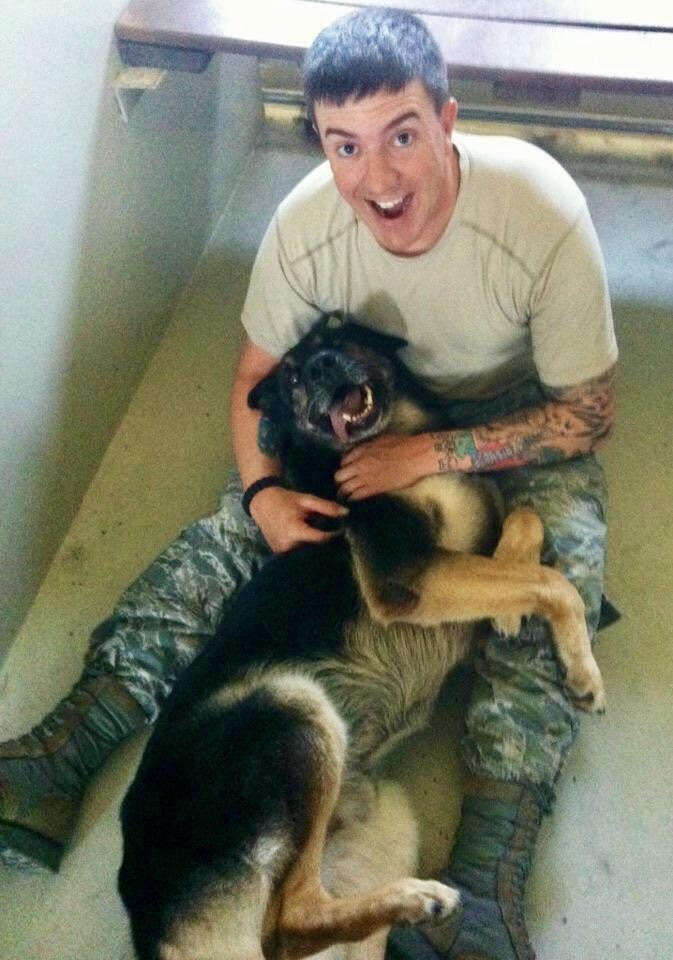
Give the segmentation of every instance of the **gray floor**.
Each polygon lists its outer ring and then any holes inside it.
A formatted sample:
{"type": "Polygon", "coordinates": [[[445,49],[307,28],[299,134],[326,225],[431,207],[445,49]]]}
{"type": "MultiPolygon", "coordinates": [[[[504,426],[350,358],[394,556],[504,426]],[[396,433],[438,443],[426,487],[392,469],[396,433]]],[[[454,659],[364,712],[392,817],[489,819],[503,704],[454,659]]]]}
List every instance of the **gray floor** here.
{"type": "MultiPolygon", "coordinates": [[[[586,719],[560,784],[555,814],[543,824],[529,895],[530,928],[541,960],[673,959],[673,741],[673,659],[669,650],[673,639],[671,479],[673,320],[673,179],[671,187],[582,179],[607,259],[622,356],[619,428],[604,454],[612,492],[608,590],[623,610],[623,620],[602,635],[598,655],[610,696],[607,716],[586,719]]],[[[250,164],[89,491],[6,662],[0,677],[0,737],[16,734],[40,718],[76,678],[89,631],[103,618],[122,589],[182,527],[214,506],[223,474],[230,462],[226,399],[239,337],[237,321],[251,258],[276,202],[315,160],[306,149],[261,148],[250,164]]],[[[130,957],[126,925],[114,888],[120,854],[117,809],[143,741],[126,745],[98,777],[86,802],[75,840],[59,875],[27,875],[0,868],[0,956],[5,960],[111,960],[130,957]]],[[[425,872],[435,871],[446,857],[458,810],[460,773],[455,748],[461,690],[450,686],[430,730],[406,745],[389,765],[407,786],[423,819],[422,853],[425,872]]]]}

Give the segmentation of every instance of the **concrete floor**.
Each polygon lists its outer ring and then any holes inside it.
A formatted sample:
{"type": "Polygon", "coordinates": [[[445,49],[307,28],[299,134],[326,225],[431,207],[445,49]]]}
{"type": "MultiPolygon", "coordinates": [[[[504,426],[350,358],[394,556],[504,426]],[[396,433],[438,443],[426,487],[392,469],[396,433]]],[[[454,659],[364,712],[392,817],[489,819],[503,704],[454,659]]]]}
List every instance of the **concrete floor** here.
{"type": "MultiPolygon", "coordinates": [[[[598,658],[606,680],[610,707],[604,719],[586,718],[559,787],[556,813],[543,824],[529,892],[530,930],[541,960],[673,959],[673,656],[671,469],[673,325],[673,176],[671,186],[581,178],[606,255],[622,357],[619,428],[604,455],[612,492],[608,590],[623,611],[622,621],[601,635],[598,658]]],[[[239,337],[238,318],[251,259],[276,203],[317,158],[302,144],[259,148],[241,181],[110,448],[0,674],[0,737],[20,734],[62,696],[77,677],[90,630],[106,615],[117,596],[184,524],[211,510],[230,460],[226,400],[239,337]]],[[[0,956],[5,960],[117,960],[131,957],[124,915],[116,896],[115,877],[120,858],[117,810],[144,741],[142,737],[120,749],[96,780],[88,796],[75,839],[58,875],[21,873],[0,867],[0,956]]],[[[446,858],[458,811],[460,770],[455,756],[461,689],[454,680],[430,729],[407,744],[389,765],[406,785],[423,819],[422,853],[425,872],[434,872],[446,858]]]]}

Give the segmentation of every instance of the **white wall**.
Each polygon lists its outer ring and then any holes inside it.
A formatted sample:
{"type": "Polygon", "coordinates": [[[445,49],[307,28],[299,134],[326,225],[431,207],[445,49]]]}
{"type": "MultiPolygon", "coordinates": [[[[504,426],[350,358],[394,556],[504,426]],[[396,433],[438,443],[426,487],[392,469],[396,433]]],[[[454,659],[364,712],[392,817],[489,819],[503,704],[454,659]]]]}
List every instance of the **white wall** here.
{"type": "Polygon", "coordinates": [[[250,58],[216,57],[203,75],[171,73],[159,90],[142,95],[127,126],[119,118],[110,83],[121,68],[113,38],[113,25],[124,0],[100,0],[94,5],[72,0],[24,0],[2,15],[0,49],[0,660],[77,508],[114,429],[171,314],[171,309],[206,243],[236,175],[253,142],[259,117],[255,62],[250,58]]]}

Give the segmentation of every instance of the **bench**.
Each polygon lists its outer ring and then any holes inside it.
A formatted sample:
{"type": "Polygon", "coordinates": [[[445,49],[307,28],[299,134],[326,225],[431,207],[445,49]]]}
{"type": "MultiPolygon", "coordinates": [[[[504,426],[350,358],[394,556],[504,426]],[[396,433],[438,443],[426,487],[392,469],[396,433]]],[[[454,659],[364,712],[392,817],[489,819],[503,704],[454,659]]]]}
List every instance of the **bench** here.
{"type": "MultiPolygon", "coordinates": [[[[503,102],[524,101],[546,107],[575,108],[583,91],[664,96],[667,100],[673,92],[673,5],[659,0],[642,0],[635,4],[616,0],[397,0],[395,5],[419,12],[437,39],[454,79],[490,81],[503,102]]],[[[355,8],[324,0],[132,0],[116,23],[115,31],[122,60],[129,66],[202,71],[214,53],[223,51],[298,62],[318,31],[338,16],[355,8]]],[[[673,105],[667,118],[659,109],[654,118],[641,117],[640,131],[670,134],[673,130],[673,105]]],[[[386,4],[386,0],[368,0],[369,4],[386,4]]]]}

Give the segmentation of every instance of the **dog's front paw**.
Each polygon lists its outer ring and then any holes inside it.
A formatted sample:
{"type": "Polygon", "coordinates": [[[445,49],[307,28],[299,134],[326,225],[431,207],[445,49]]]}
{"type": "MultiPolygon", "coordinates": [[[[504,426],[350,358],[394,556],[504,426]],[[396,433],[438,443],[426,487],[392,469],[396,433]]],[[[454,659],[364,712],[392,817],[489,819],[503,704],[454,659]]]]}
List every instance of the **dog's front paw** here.
{"type": "Polygon", "coordinates": [[[593,655],[588,655],[569,666],[566,673],[565,684],[567,690],[576,707],[587,712],[604,713],[606,705],[606,697],[602,675],[593,655]]]}
{"type": "Polygon", "coordinates": [[[416,924],[426,922],[440,922],[452,914],[460,905],[460,896],[457,890],[437,881],[409,878],[399,882],[397,892],[399,899],[399,910],[396,923],[416,924]]]}

